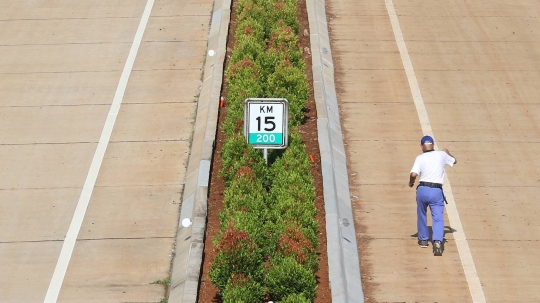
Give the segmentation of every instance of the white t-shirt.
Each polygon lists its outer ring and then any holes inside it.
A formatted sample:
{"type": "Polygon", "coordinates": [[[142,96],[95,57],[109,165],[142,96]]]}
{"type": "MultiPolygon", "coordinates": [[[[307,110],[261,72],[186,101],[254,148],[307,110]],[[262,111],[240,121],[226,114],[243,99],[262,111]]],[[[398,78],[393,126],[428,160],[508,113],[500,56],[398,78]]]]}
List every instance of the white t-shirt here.
{"type": "Polygon", "coordinates": [[[411,170],[411,173],[416,173],[420,176],[419,181],[443,184],[445,175],[444,168],[447,165],[452,167],[454,165],[455,159],[443,151],[430,151],[422,154],[416,157],[414,164],[411,170]]]}

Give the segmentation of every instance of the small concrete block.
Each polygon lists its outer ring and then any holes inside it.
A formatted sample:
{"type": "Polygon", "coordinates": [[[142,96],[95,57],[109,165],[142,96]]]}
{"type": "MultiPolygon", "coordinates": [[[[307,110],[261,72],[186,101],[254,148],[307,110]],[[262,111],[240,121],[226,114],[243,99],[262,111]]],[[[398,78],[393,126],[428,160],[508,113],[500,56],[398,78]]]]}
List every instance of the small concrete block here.
{"type": "MultiPolygon", "coordinates": [[[[207,212],[208,187],[198,186],[196,190],[195,198],[194,215],[195,218],[199,218],[199,217],[205,220],[206,220],[207,212]]],[[[203,225],[205,224],[204,222],[203,225]]]]}
{"type": "Polygon", "coordinates": [[[180,303],[184,302],[182,301],[183,295],[184,285],[183,283],[180,285],[178,285],[174,287],[171,285],[170,291],[169,293],[168,302],[173,303],[180,303]]]}
{"type": "MultiPolygon", "coordinates": [[[[306,7],[308,15],[308,19],[310,27],[315,24],[316,24],[317,19],[315,8],[315,3],[313,3],[313,0],[307,0],[306,3],[306,7]]],[[[312,31],[315,32],[317,31],[312,31]]]]}
{"type": "Polygon", "coordinates": [[[333,129],[331,128],[329,132],[330,134],[331,145],[333,149],[332,151],[334,154],[334,151],[341,152],[339,153],[345,154],[345,150],[344,148],[342,134],[337,132],[333,129]]]}
{"type": "MultiPolygon", "coordinates": [[[[190,174],[195,171],[198,171],[200,158],[200,152],[198,152],[202,144],[201,139],[198,137],[193,137],[197,140],[193,140],[191,146],[191,153],[189,157],[187,168],[186,172],[190,174]]],[[[196,180],[195,183],[196,185],[196,180]]]]}
{"type": "Polygon", "coordinates": [[[320,36],[311,34],[310,37],[311,50],[313,58],[317,58],[317,63],[318,61],[319,63],[321,54],[320,53],[320,46],[319,48],[320,42],[319,37],[320,36]]]}
{"type": "Polygon", "coordinates": [[[311,35],[310,40],[313,40],[315,35],[316,37],[317,35],[316,39],[318,39],[318,26],[319,22],[317,22],[316,17],[316,16],[309,14],[311,15],[308,15],[309,28],[310,34],[311,35]]]}
{"type": "Polygon", "coordinates": [[[214,4],[213,9],[214,12],[220,9],[223,9],[223,0],[214,0],[214,4]]]}
{"type": "Polygon", "coordinates": [[[221,85],[223,81],[223,74],[224,72],[223,63],[225,59],[225,53],[218,53],[217,64],[216,62],[216,67],[214,70],[212,86],[211,90],[213,91],[217,91],[218,99],[218,108],[219,106],[219,98],[222,96],[220,95],[221,89],[221,85]]]}
{"type": "Polygon", "coordinates": [[[183,194],[182,195],[183,199],[185,199],[196,192],[196,185],[198,174],[198,170],[195,170],[195,171],[189,174],[186,178],[186,182],[184,188],[183,194]]]}
{"type": "Polygon", "coordinates": [[[358,256],[352,253],[346,252],[344,254],[345,266],[346,287],[348,298],[348,302],[360,303],[364,303],[364,295],[362,289],[361,278],[360,273],[359,260],[358,256]]]}
{"type": "Polygon", "coordinates": [[[337,215],[339,214],[337,204],[337,199],[335,195],[335,191],[330,189],[325,189],[324,197],[325,205],[325,213],[328,215],[334,214],[337,215]]]}
{"type": "Polygon", "coordinates": [[[186,272],[191,244],[189,240],[191,233],[191,227],[186,228],[182,228],[178,229],[177,240],[175,251],[175,256],[173,262],[173,268],[171,278],[171,293],[170,297],[180,296],[181,293],[183,293],[183,288],[182,286],[186,279],[186,272]]]}
{"type": "Polygon", "coordinates": [[[329,273],[329,277],[332,296],[332,302],[335,302],[341,298],[345,298],[346,291],[344,277],[341,249],[337,215],[326,215],[327,246],[329,273]]]}
{"type": "Polygon", "coordinates": [[[211,78],[211,72],[209,75],[205,74],[203,78],[203,84],[200,93],[199,97],[198,102],[203,104],[203,106],[207,106],[210,102],[210,98],[211,78]]]}
{"type": "Polygon", "coordinates": [[[327,111],[325,110],[326,108],[325,106],[320,104],[320,103],[324,103],[324,98],[316,98],[317,116],[320,118],[326,119],[327,121],[327,111]]]}
{"type": "Polygon", "coordinates": [[[321,67],[320,60],[316,65],[315,62],[312,66],[312,69],[314,86],[317,85],[321,86],[321,89],[324,89],[323,84],[324,86],[323,80],[322,65],[321,67]]]}
{"type": "Polygon", "coordinates": [[[212,108],[219,108],[220,96],[221,98],[220,91],[220,86],[215,84],[215,82],[213,82],[211,87],[210,94],[209,106],[212,108]]]}
{"type": "Polygon", "coordinates": [[[346,204],[350,209],[350,192],[348,183],[348,179],[347,175],[343,175],[340,173],[336,173],[334,174],[336,190],[337,194],[338,202],[345,200],[346,204]]]}
{"type": "Polygon", "coordinates": [[[197,112],[195,124],[195,130],[201,129],[202,128],[206,128],[206,121],[208,113],[208,104],[207,99],[203,99],[199,98],[199,102],[197,106],[197,112]]]}
{"type": "MultiPolygon", "coordinates": [[[[201,159],[203,160],[207,160],[211,161],[212,159],[213,153],[213,149],[215,142],[213,138],[210,140],[204,140],[202,144],[202,148],[201,159]]],[[[215,129],[214,131],[214,138],[215,136],[215,129]]]]}
{"type": "Polygon", "coordinates": [[[219,33],[220,25],[223,14],[223,8],[220,7],[220,8],[215,11],[214,12],[212,15],[211,26],[209,36],[211,36],[219,33]]]}
{"type": "Polygon", "coordinates": [[[323,82],[325,95],[329,101],[327,105],[333,107],[338,108],[338,103],[337,94],[335,90],[334,84],[333,71],[326,67],[324,67],[323,70],[323,82]]]}
{"type": "Polygon", "coordinates": [[[315,12],[319,21],[321,20],[325,20],[326,18],[325,6],[325,2],[323,1],[316,1],[315,4],[315,12]]]}
{"type": "Polygon", "coordinates": [[[218,41],[218,49],[223,49],[225,52],[225,47],[227,43],[227,37],[226,33],[225,35],[221,34],[221,32],[227,32],[227,29],[224,29],[224,30],[220,32],[220,37],[218,41]]]}
{"type": "Polygon", "coordinates": [[[200,163],[199,168],[199,172],[198,177],[197,186],[208,186],[209,184],[209,180],[210,168],[211,164],[210,161],[206,160],[201,160],[200,163]]]}
{"type": "Polygon", "coordinates": [[[315,36],[318,35],[318,23],[315,15],[313,14],[309,14],[309,11],[308,13],[309,31],[310,33],[314,33],[311,36],[312,39],[314,35],[315,36]]]}
{"type": "Polygon", "coordinates": [[[343,146],[341,143],[341,149],[337,148],[333,146],[333,153],[332,151],[333,156],[333,160],[334,164],[333,164],[335,171],[345,176],[347,176],[347,170],[346,157],[344,153],[343,155],[344,148],[343,150],[343,146]]]}
{"type": "Polygon", "coordinates": [[[223,0],[223,5],[221,5],[225,8],[228,8],[230,10],[232,4],[232,0],[223,0]]]}
{"type": "Polygon", "coordinates": [[[206,61],[207,63],[210,57],[215,62],[217,51],[218,53],[219,43],[220,34],[221,28],[221,24],[220,26],[220,30],[208,35],[208,49],[206,53],[207,57],[206,56],[206,61]],[[215,51],[213,56],[212,56],[207,52],[211,50],[215,51]]]}
{"type": "Polygon", "coordinates": [[[319,20],[318,21],[318,30],[319,30],[317,34],[320,36],[320,41],[319,39],[321,46],[324,45],[325,45],[325,47],[329,48],[330,44],[329,34],[328,32],[326,20],[324,17],[324,19],[320,19],[318,15],[319,20]]]}
{"type": "Polygon", "coordinates": [[[202,256],[204,248],[204,243],[195,243],[191,242],[191,249],[189,258],[188,262],[187,273],[187,278],[186,283],[190,281],[198,281],[200,274],[202,262],[202,256]]]}
{"type": "Polygon", "coordinates": [[[327,152],[331,152],[330,139],[330,135],[328,127],[328,120],[323,118],[318,118],[317,121],[318,136],[319,142],[321,142],[326,145],[319,144],[321,152],[325,151],[327,152]]]}
{"type": "Polygon", "coordinates": [[[181,223],[183,219],[187,218],[191,219],[193,215],[193,209],[195,200],[195,196],[196,195],[192,194],[182,201],[180,219],[181,223]]]}
{"type": "Polygon", "coordinates": [[[197,296],[198,282],[189,281],[188,280],[184,286],[184,292],[183,297],[181,302],[184,303],[196,303],[197,301],[197,296]]]}
{"type": "Polygon", "coordinates": [[[198,217],[194,217],[193,222],[191,227],[192,227],[191,239],[190,239],[192,243],[204,243],[204,236],[206,228],[206,222],[205,218],[198,217]]]}
{"type": "MultiPolygon", "coordinates": [[[[318,105],[319,105],[324,109],[326,108],[325,101],[324,87],[323,86],[322,77],[319,77],[319,80],[313,82],[314,92],[314,96],[318,105]]],[[[321,76],[323,74],[317,73],[318,74],[313,73],[315,78],[315,75],[321,76]]],[[[323,117],[319,117],[317,118],[321,118],[323,117]]],[[[313,67],[316,68],[318,67],[313,67]]]]}
{"type": "Polygon", "coordinates": [[[334,71],[334,66],[332,58],[331,51],[329,48],[329,46],[322,46],[321,53],[321,63],[330,70],[331,70],[332,75],[334,71]],[[325,54],[324,49],[326,49],[326,53],[325,54]]]}
{"type": "Polygon", "coordinates": [[[337,115],[331,115],[329,121],[329,125],[330,131],[335,131],[339,133],[342,133],[340,118],[340,115],[336,116],[337,115]]]}
{"type": "MultiPolygon", "coordinates": [[[[326,109],[328,113],[328,121],[330,122],[329,124],[337,124],[337,121],[339,121],[339,111],[337,107],[338,106],[333,105],[332,102],[328,102],[330,96],[332,95],[325,94],[326,105],[326,109]],[[333,118],[333,122],[332,120],[333,118]]],[[[331,128],[332,125],[330,125],[331,128]]]]}
{"type": "Polygon", "coordinates": [[[211,93],[211,97],[209,101],[210,101],[208,108],[207,128],[207,132],[206,136],[208,137],[208,133],[213,138],[215,137],[215,133],[217,128],[217,117],[219,112],[220,94],[219,90],[212,90],[211,93]]]}
{"type": "MultiPolygon", "coordinates": [[[[203,79],[205,79],[205,82],[211,82],[212,80],[211,76],[213,75],[215,68],[215,60],[207,55],[207,60],[211,60],[212,61],[211,63],[213,64],[205,64],[203,74],[203,79]]],[[[207,83],[205,83],[204,86],[205,89],[209,89],[210,85],[207,83]]]]}
{"type": "Polygon", "coordinates": [[[336,97],[337,100],[337,96],[335,88],[334,72],[333,65],[333,61],[331,61],[327,62],[323,57],[324,70],[323,68],[323,78],[324,88],[326,92],[327,93],[336,97]]]}
{"type": "Polygon", "coordinates": [[[210,91],[212,83],[212,77],[215,64],[212,64],[207,66],[211,69],[206,69],[206,65],[205,64],[205,69],[202,78],[203,84],[201,90],[201,95],[202,95],[204,91],[205,93],[210,91]]]}
{"type": "Polygon", "coordinates": [[[192,150],[191,153],[199,151],[202,145],[202,140],[204,140],[204,135],[206,132],[206,122],[207,118],[206,114],[207,110],[206,109],[200,114],[202,115],[196,119],[198,120],[195,120],[195,127],[193,131],[192,141],[191,143],[192,149],[194,148],[192,147],[199,148],[194,151],[192,150]]]}
{"type": "Polygon", "coordinates": [[[340,242],[341,244],[340,236],[338,214],[326,214],[326,228],[328,243],[327,248],[329,265],[332,265],[332,268],[336,268],[337,273],[341,274],[341,248],[340,242]]]}
{"type": "Polygon", "coordinates": [[[340,227],[341,231],[341,240],[343,248],[348,251],[354,251],[357,249],[356,242],[356,236],[354,228],[354,223],[352,217],[346,216],[342,216],[340,220],[342,222],[340,227]],[[348,221],[348,226],[346,226],[342,223],[345,219],[347,223],[348,221]]]}

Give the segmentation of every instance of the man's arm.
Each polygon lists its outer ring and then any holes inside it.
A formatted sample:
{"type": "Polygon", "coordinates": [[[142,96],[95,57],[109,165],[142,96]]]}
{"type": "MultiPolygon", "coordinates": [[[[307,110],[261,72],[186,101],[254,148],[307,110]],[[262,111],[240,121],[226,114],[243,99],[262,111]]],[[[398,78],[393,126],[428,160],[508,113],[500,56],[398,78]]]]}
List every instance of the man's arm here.
{"type": "Polygon", "coordinates": [[[413,172],[411,172],[410,176],[409,187],[413,187],[414,185],[415,180],[418,175],[417,173],[413,172]]]}
{"type": "Polygon", "coordinates": [[[447,154],[453,158],[455,159],[453,160],[455,160],[453,164],[457,164],[457,160],[456,157],[455,157],[451,154],[449,153],[448,149],[444,148],[446,149],[443,149],[447,154]]]}

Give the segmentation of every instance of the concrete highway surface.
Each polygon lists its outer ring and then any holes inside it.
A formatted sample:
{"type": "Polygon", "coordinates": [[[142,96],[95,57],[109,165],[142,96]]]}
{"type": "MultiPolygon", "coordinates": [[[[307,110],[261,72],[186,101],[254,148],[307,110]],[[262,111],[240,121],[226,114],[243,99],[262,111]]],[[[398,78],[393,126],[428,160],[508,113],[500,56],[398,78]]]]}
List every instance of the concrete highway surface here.
{"type": "Polygon", "coordinates": [[[178,221],[180,197],[183,187],[185,167],[189,153],[190,138],[205,53],[213,0],[137,0],[121,1],[99,0],[70,1],[64,0],[1,0],[0,8],[0,302],[158,302],[166,296],[164,286],[151,283],[168,277],[178,221]],[[140,48],[133,48],[139,38],[140,48]],[[62,264],[69,265],[62,273],[62,264]],[[85,198],[90,203],[83,208],[85,198]]]}
{"type": "MultiPolygon", "coordinates": [[[[540,267],[540,203],[540,56],[540,2],[529,0],[495,1],[349,0],[326,0],[339,101],[346,145],[364,291],[367,302],[540,302],[540,267]],[[430,249],[417,246],[415,191],[407,186],[410,169],[420,151],[420,138],[428,133],[434,136],[438,149],[448,148],[460,162],[448,171],[446,190],[449,201],[443,257],[434,257],[430,249]]],[[[158,302],[165,297],[164,287],[151,283],[169,276],[197,96],[200,85],[213,0],[83,0],[0,0],[0,302],[158,302]]]]}
{"type": "Polygon", "coordinates": [[[327,11],[336,75],[336,82],[348,157],[351,189],[366,302],[540,302],[540,267],[540,205],[537,200],[540,193],[540,9],[539,1],[523,0],[507,1],[327,0],[327,11]],[[432,131],[439,149],[446,148],[458,159],[458,165],[447,169],[447,196],[453,196],[447,208],[445,249],[442,257],[434,257],[431,249],[417,246],[415,190],[408,187],[408,176],[416,155],[421,154],[420,139],[428,130],[432,131]]]}

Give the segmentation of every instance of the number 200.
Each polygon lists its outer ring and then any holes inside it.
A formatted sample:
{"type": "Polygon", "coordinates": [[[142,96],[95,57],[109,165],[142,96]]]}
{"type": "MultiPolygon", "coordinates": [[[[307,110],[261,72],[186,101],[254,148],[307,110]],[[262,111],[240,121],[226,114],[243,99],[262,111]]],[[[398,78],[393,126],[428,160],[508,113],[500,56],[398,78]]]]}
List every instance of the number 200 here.
{"type": "Polygon", "coordinates": [[[274,142],[276,138],[275,139],[275,135],[271,134],[270,135],[264,134],[257,134],[257,143],[261,143],[274,142]]]}

